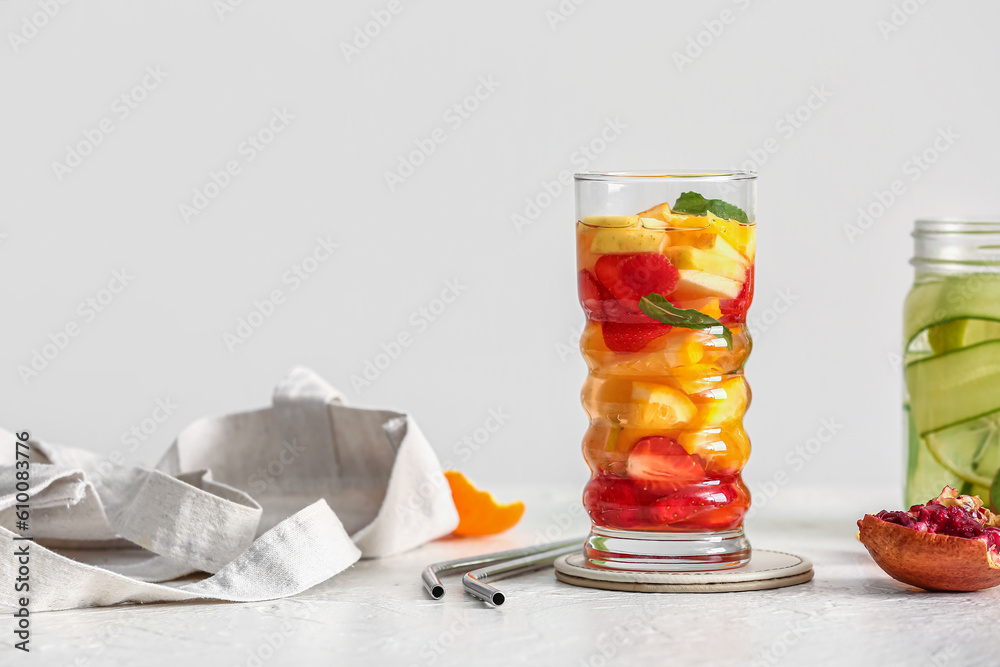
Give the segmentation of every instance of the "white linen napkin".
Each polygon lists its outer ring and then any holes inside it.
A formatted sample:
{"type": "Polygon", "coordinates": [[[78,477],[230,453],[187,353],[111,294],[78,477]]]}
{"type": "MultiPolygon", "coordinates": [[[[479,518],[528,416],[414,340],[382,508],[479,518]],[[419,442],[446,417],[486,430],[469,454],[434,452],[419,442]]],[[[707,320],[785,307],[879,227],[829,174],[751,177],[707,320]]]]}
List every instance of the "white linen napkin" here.
{"type": "Polygon", "coordinates": [[[30,530],[16,531],[15,435],[0,430],[0,580],[14,581],[19,565],[10,555],[27,543],[13,538],[30,536],[30,592],[16,594],[11,586],[0,587],[0,605],[15,607],[20,596],[29,597],[31,612],[132,602],[176,601],[203,598],[231,601],[257,601],[294,595],[332,577],[361,558],[378,558],[400,553],[454,531],[459,518],[435,453],[411,417],[402,413],[345,406],[344,396],[308,369],[297,368],[275,388],[271,408],[199,420],[182,431],[155,470],[114,465],[90,451],[30,440],[31,473],[29,486],[30,530]],[[187,585],[161,584],[197,571],[214,575],[187,585]]]}

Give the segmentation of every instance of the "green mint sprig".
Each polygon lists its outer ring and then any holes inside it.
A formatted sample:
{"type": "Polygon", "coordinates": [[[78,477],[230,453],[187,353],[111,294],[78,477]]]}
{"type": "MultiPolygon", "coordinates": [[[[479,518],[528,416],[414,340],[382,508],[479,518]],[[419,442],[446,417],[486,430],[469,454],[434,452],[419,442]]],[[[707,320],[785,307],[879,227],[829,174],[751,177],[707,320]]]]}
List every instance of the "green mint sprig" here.
{"type": "Polygon", "coordinates": [[[707,199],[699,193],[691,192],[686,192],[681,194],[677,201],[672,208],[673,212],[697,215],[704,215],[709,212],[721,218],[735,220],[743,224],[750,224],[746,213],[738,207],[718,199],[707,199]]]}
{"type": "Polygon", "coordinates": [[[660,294],[652,293],[640,298],[639,307],[643,313],[659,322],[681,328],[707,330],[712,334],[725,340],[728,350],[733,350],[733,339],[731,330],[718,320],[695,309],[681,309],[676,307],[660,294]]]}

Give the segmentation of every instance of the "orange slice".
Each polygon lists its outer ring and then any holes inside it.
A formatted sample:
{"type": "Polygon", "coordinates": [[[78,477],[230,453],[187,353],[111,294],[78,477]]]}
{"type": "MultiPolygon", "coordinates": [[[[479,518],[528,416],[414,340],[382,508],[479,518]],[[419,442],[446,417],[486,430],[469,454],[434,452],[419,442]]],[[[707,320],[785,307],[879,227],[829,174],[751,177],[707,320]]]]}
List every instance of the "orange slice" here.
{"type": "Polygon", "coordinates": [[[453,534],[464,536],[479,536],[496,534],[507,530],[517,524],[524,512],[524,504],[520,501],[504,504],[497,503],[490,492],[477,490],[466,477],[458,471],[451,470],[444,473],[449,483],[455,505],[459,515],[459,524],[453,534]]]}

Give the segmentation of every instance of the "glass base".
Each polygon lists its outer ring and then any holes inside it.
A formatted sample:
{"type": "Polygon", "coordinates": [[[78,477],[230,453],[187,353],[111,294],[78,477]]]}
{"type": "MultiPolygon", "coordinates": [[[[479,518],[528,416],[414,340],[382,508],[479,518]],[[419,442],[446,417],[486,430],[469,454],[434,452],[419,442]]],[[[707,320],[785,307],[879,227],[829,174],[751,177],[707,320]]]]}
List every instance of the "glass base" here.
{"type": "Polygon", "coordinates": [[[734,530],[710,533],[674,533],[616,530],[593,526],[586,544],[584,553],[589,566],[607,569],[655,572],[685,572],[722,570],[740,567],[749,562],[752,549],[741,527],[734,530]]]}

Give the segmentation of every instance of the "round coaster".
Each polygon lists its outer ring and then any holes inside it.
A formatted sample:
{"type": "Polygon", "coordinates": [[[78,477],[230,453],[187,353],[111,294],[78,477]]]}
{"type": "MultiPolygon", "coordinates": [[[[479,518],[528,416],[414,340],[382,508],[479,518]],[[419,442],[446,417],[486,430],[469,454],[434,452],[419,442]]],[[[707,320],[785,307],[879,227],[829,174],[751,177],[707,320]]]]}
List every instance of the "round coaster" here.
{"type": "Polygon", "coordinates": [[[701,572],[646,572],[611,570],[588,566],[583,553],[575,553],[560,557],[555,562],[556,578],[568,584],[616,591],[694,593],[733,592],[771,589],[801,584],[810,580],[814,577],[813,565],[808,559],[788,553],[758,549],[754,549],[749,563],[742,567],[730,570],[701,572]]]}

